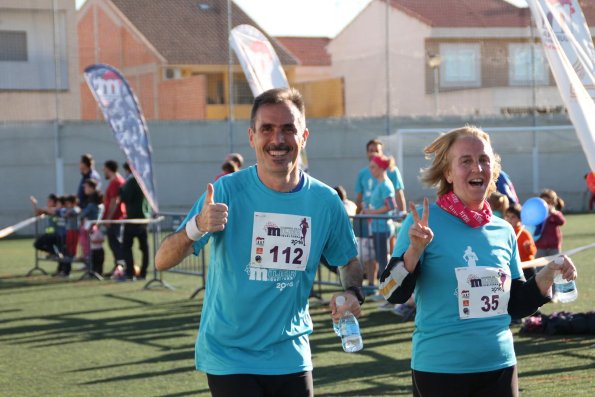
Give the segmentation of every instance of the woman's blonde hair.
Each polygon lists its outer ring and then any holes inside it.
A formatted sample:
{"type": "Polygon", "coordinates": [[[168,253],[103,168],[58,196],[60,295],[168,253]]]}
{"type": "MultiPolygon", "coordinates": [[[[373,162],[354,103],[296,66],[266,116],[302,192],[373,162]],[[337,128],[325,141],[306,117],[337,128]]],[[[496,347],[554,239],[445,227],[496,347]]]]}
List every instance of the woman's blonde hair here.
{"type": "MultiPolygon", "coordinates": [[[[452,184],[447,181],[445,176],[445,172],[450,166],[448,155],[452,146],[457,139],[470,136],[475,137],[484,141],[491,147],[491,143],[489,135],[484,131],[477,127],[471,125],[467,125],[461,128],[455,129],[441,135],[425,148],[424,151],[426,158],[433,161],[430,166],[422,170],[420,180],[428,186],[433,187],[437,189],[437,195],[441,196],[453,190],[452,184]]],[[[492,169],[492,177],[489,184],[487,194],[489,195],[496,190],[496,181],[500,172],[500,158],[495,152],[494,155],[492,169]]]]}

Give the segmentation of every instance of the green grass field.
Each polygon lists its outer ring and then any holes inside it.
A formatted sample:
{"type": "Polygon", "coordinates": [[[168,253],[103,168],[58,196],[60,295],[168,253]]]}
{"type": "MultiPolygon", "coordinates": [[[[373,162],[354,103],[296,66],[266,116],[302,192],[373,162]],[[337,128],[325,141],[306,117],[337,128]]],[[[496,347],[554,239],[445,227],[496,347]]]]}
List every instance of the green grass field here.
{"type": "MultiPolygon", "coordinates": [[[[32,239],[5,239],[0,242],[0,396],[149,396],[176,397],[209,395],[205,375],[193,370],[194,342],[200,317],[202,293],[195,299],[188,299],[199,284],[199,278],[168,273],[163,277],[175,290],[158,287],[143,290],[144,282],[121,283],[110,281],[77,280],[82,273],[74,273],[69,281],[56,280],[44,275],[25,276],[33,266],[32,239]]],[[[315,368],[314,375],[316,396],[382,396],[411,395],[409,363],[413,322],[402,323],[393,313],[377,311],[375,302],[366,304],[361,324],[365,346],[362,352],[354,354],[342,353],[339,339],[333,334],[327,307],[311,299],[311,312],[316,329],[311,338],[315,368]]],[[[518,325],[513,327],[519,365],[521,396],[594,396],[595,360],[595,338],[591,336],[521,336],[518,325]]],[[[595,288],[595,249],[573,255],[579,271],[579,300],[568,304],[548,304],[543,309],[544,314],[562,310],[577,312],[593,311],[595,288]]],[[[595,242],[595,214],[567,215],[568,224],[563,227],[565,250],[595,242]]],[[[55,263],[45,262],[41,266],[51,273],[55,267],[55,263]]],[[[328,298],[333,290],[326,288],[323,296],[328,298]]],[[[105,267],[110,268],[108,256],[105,267]]]]}

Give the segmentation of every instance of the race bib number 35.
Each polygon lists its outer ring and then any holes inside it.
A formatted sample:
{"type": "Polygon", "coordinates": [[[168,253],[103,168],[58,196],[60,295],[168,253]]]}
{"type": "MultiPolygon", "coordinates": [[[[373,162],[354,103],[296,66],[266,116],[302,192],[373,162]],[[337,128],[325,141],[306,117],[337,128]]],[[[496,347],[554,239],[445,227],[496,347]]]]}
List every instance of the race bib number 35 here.
{"type": "Polygon", "coordinates": [[[503,269],[499,268],[474,266],[475,267],[460,267],[455,269],[458,288],[458,293],[459,315],[461,319],[478,318],[483,318],[506,314],[510,295],[511,275],[503,269]]]}
{"type": "Polygon", "coordinates": [[[311,218],[306,216],[271,213],[255,212],[254,219],[250,266],[255,267],[300,271],[304,271],[307,265],[310,253],[311,233],[311,218]]]}

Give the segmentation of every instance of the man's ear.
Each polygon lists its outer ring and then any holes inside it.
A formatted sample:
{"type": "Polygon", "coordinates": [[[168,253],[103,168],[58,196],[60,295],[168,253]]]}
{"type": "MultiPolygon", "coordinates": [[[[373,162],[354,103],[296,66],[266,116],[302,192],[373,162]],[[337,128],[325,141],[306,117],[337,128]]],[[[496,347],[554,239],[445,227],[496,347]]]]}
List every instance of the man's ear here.
{"type": "Polygon", "coordinates": [[[303,132],[303,137],[302,148],[305,148],[307,143],[307,139],[309,135],[309,132],[307,128],[305,128],[303,132]]]}
{"type": "Polygon", "coordinates": [[[256,147],[254,145],[253,138],[255,133],[253,129],[249,127],[248,130],[248,135],[250,147],[252,148],[256,147]]]}

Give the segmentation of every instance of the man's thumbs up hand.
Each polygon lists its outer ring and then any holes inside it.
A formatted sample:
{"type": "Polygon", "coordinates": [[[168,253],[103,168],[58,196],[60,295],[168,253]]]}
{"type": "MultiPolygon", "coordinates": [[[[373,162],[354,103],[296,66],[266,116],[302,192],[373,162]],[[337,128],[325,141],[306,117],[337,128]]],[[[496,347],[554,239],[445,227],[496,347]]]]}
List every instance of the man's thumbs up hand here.
{"type": "Polygon", "coordinates": [[[203,232],[213,232],[222,231],[225,227],[228,217],[228,208],[226,204],[215,202],[214,191],[213,185],[209,183],[207,187],[204,204],[200,214],[195,218],[198,228],[203,232]]]}
{"type": "Polygon", "coordinates": [[[216,232],[221,231],[224,229],[227,222],[228,214],[228,208],[226,204],[215,202],[214,191],[213,185],[209,183],[205,194],[205,198],[201,212],[188,222],[186,226],[186,233],[189,239],[196,241],[209,232],[216,232]]]}

